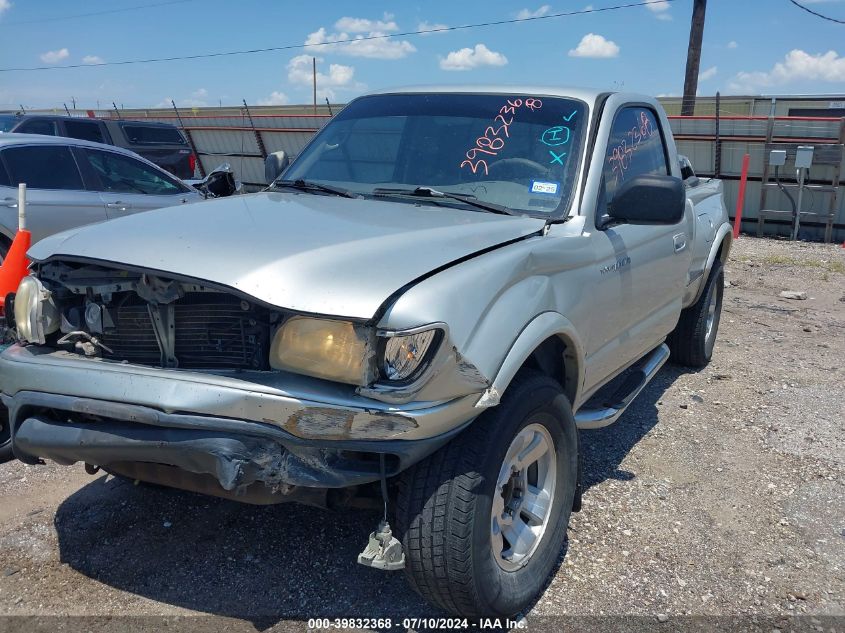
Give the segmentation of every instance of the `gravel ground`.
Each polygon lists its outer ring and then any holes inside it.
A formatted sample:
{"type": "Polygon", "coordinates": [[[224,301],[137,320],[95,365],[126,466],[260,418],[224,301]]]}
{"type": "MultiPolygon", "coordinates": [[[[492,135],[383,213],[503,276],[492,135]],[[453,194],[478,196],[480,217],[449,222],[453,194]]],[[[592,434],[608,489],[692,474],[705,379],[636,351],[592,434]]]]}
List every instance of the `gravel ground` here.
{"type": "MultiPolygon", "coordinates": [[[[583,511],[574,515],[558,572],[527,617],[528,624],[555,621],[545,616],[642,616],[648,622],[694,622],[688,616],[748,616],[746,622],[764,622],[766,631],[785,626],[788,616],[803,614],[810,629],[841,630],[845,627],[845,491],[845,251],[840,247],[742,238],[735,247],[728,265],[723,317],[714,360],[704,371],[690,373],[668,364],[614,427],[584,433],[586,486],[583,511]],[[784,290],[807,292],[806,301],[778,297],[784,290]]],[[[137,486],[105,475],[87,476],[82,467],[28,466],[15,462],[0,466],[0,615],[104,615],[99,624],[121,622],[110,616],[211,615],[177,622],[230,630],[302,629],[312,617],[422,617],[442,615],[412,593],[401,575],[373,571],[354,563],[378,517],[371,512],[333,513],[300,506],[253,507],[165,489],[137,486]]],[[[140,629],[159,630],[163,620],[133,619],[140,629]]],[[[18,620],[0,618],[0,629],[18,620]]]]}

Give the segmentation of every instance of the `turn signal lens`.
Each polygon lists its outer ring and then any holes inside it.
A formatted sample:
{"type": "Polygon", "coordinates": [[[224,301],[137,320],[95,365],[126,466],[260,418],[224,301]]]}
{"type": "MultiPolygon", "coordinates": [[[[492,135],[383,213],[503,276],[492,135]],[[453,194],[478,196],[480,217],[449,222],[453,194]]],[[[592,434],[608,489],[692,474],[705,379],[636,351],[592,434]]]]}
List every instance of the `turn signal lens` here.
{"type": "Polygon", "coordinates": [[[382,368],[385,378],[391,381],[403,381],[412,377],[418,370],[431,349],[439,330],[432,329],[414,334],[393,336],[386,340],[382,368]]]}

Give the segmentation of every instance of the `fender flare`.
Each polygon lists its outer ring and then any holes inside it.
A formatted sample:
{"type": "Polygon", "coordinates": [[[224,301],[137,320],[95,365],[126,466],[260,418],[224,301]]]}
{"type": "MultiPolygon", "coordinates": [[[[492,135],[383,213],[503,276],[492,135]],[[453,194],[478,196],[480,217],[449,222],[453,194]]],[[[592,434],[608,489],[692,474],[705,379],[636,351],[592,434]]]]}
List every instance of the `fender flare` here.
{"type": "Polygon", "coordinates": [[[704,272],[699,281],[699,286],[691,305],[698,301],[706,285],[706,281],[709,277],[711,271],[717,254],[724,244],[727,248],[721,260],[725,261],[729,254],[733,239],[732,228],[729,223],[725,222],[718,229],[712,243],[704,272]]]}
{"type": "Polygon", "coordinates": [[[567,350],[564,361],[568,376],[572,371],[574,380],[567,381],[566,394],[574,409],[577,405],[577,401],[584,379],[584,352],[580,337],[572,323],[558,312],[548,311],[540,314],[523,327],[504,359],[491,384],[476,404],[476,408],[484,408],[497,405],[506,389],[525,362],[542,343],[554,335],[562,338],[567,350]]]}

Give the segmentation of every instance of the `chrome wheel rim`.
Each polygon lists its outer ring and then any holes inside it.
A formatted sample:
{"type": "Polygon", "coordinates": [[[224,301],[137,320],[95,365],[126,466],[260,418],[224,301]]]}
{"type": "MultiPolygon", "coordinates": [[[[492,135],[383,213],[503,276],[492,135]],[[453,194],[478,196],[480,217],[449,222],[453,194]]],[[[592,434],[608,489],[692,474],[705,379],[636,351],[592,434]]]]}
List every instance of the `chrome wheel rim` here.
{"type": "Polygon", "coordinates": [[[708,310],[706,324],[706,329],[705,338],[709,341],[713,333],[716,316],[716,313],[718,305],[718,296],[719,294],[715,289],[711,295],[707,310],[708,310]]]}
{"type": "Polygon", "coordinates": [[[525,427],[515,436],[508,449],[499,473],[494,492],[491,516],[491,542],[494,558],[499,566],[506,571],[514,571],[526,565],[538,547],[550,522],[554,501],[556,478],[556,457],[554,443],[548,430],[542,425],[534,423],[525,427]]]}

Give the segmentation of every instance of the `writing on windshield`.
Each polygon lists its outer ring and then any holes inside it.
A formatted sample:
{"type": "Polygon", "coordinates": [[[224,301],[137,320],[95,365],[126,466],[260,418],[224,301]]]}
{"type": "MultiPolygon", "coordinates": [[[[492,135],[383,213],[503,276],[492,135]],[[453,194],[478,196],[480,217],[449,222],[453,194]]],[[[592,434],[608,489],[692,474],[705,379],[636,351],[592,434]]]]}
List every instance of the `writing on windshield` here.
{"type": "Polygon", "coordinates": [[[489,175],[488,156],[497,156],[499,151],[505,147],[505,139],[498,135],[503,134],[506,139],[510,137],[509,128],[513,123],[517,109],[523,106],[532,111],[540,109],[542,105],[542,100],[534,98],[529,98],[524,101],[518,98],[513,100],[507,99],[505,105],[500,108],[499,113],[494,119],[493,124],[502,123],[499,127],[488,126],[484,131],[484,135],[476,139],[476,146],[466,152],[466,160],[460,163],[461,168],[468,166],[473,173],[477,173],[479,166],[483,166],[485,175],[489,175]],[[476,160],[478,153],[484,154],[485,158],[476,160]],[[510,115],[506,122],[504,115],[510,115]]]}

